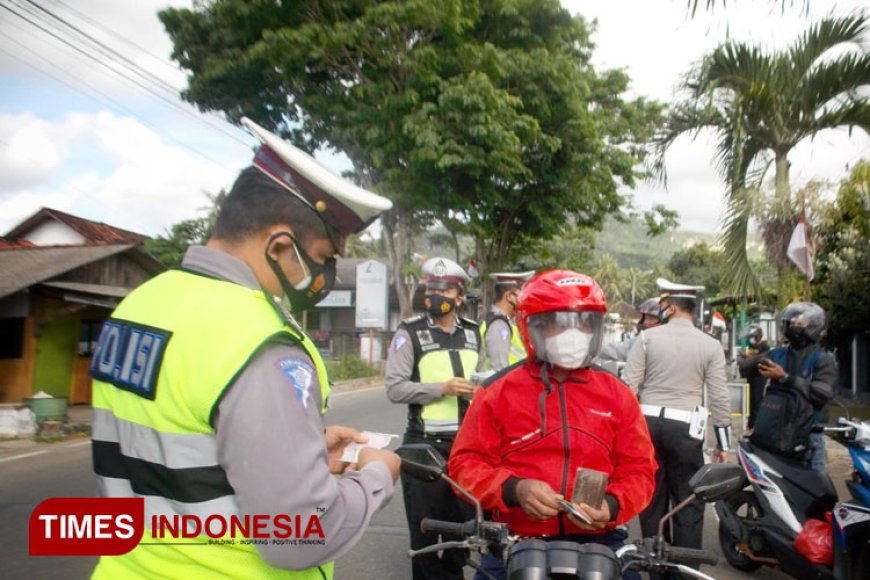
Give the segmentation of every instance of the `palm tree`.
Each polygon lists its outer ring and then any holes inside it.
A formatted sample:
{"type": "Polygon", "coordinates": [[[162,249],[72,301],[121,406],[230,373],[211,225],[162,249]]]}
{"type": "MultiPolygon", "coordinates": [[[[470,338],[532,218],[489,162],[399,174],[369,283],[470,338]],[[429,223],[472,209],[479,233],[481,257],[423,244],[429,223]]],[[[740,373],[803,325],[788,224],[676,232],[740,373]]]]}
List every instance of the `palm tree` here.
{"type": "Polygon", "coordinates": [[[703,129],[713,129],[718,140],[715,158],[718,169],[728,186],[728,208],[722,242],[730,268],[734,275],[729,290],[746,295],[760,295],[760,286],[749,265],[746,249],[746,237],[751,208],[749,188],[759,185],[771,160],[775,167],[775,195],[777,208],[785,208],[793,225],[796,217],[789,184],[789,152],[799,143],[826,129],[857,126],[867,131],[870,126],[870,109],[866,89],[870,81],[870,56],[861,48],[860,41],[867,28],[867,19],[863,14],[827,18],[810,27],[789,49],[768,54],[756,46],[735,42],[724,43],[707,56],[681,81],[681,88],[687,92],[687,98],[676,104],[669,114],[665,131],[656,140],[658,169],[664,176],[664,152],[683,133],[695,135],[703,129]],[[841,45],[859,50],[847,50],[830,56],[827,51],[841,45]]]}
{"type": "MultiPolygon", "coordinates": [[[[781,0],[776,0],[769,3],[776,4],[780,4],[783,12],[785,12],[786,8],[791,8],[797,5],[803,13],[807,13],[809,8],[809,0],[781,0]]],[[[723,9],[727,7],[727,0],[706,0],[706,9],[711,12],[720,4],[723,9]]],[[[688,8],[691,16],[695,15],[697,11],[699,3],[699,0],[687,0],[688,8]]]]}

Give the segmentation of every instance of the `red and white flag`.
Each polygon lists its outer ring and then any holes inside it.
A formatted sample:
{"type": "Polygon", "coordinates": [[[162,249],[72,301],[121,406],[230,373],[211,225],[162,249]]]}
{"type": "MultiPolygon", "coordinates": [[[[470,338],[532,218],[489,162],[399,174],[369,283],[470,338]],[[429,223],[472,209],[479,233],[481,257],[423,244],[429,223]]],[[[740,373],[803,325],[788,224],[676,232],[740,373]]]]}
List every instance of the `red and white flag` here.
{"type": "Polygon", "coordinates": [[[792,234],[787,250],[787,255],[800,271],[804,273],[810,281],[814,279],[814,270],[812,260],[812,245],[807,225],[804,217],[802,216],[796,226],[792,234]]]}
{"type": "Polygon", "coordinates": [[[475,278],[480,274],[476,266],[476,262],[474,258],[471,258],[469,261],[468,271],[469,277],[475,278]]]}
{"type": "Polygon", "coordinates": [[[712,327],[726,329],[727,325],[726,321],[723,315],[719,312],[714,310],[712,317],[712,327]]]}

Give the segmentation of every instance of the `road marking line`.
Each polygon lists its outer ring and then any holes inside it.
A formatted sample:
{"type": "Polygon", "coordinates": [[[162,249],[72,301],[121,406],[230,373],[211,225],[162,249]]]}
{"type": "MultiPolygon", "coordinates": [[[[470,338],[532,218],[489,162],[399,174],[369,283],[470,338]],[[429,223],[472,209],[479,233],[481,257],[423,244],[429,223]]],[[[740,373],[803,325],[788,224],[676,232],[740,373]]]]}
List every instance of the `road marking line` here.
{"type": "Polygon", "coordinates": [[[66,448],[70,448],[83,446],[92,444],[90,440],[85,440],[87,441],[76,442],[78,443],[70,444],[65,446],[66,448]]]}
{"type": "Polygon", "coordinates": [[[35,456],[47,453],[46,449],[45,450],[37,451],[19,455],[14,456],[0,459],[0,463],[23,458],[35,456]]]}

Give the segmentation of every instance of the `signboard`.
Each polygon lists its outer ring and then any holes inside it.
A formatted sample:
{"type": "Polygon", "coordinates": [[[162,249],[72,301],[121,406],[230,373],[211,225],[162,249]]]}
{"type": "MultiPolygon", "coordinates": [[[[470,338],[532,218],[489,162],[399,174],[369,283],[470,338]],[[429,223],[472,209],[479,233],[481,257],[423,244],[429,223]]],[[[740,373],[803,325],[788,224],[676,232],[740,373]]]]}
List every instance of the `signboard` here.
{"type": "Polygon", "coordinates": [[[353,306],[352,297],[352,291],[348,290],[333,290],[327,294],[325,298],[316,305],[318,308],[327,307],[349,307],[353,306]]]}
{"type": "Polygon", "coordinates": [[[373,328],[386,330],[388,326],[388,270],[386,264],[373,260],[369,260],[358,265],[356,275],[356,300],[355,323],[357,328],[373,328]]]}

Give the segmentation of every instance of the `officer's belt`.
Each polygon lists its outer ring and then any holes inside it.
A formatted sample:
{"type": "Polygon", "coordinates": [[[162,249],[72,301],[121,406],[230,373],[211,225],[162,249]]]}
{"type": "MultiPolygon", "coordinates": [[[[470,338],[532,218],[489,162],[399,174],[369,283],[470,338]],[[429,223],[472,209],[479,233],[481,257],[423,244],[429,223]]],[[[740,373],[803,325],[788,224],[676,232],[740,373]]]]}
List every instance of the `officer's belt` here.
{"type": "Polygon", "coordinates": [[[687,423],[691,423],[692,412],[678,409],[645,404],[640,404],[642,412],[645,416],[658,417],[674,420],[687,423]]]}

